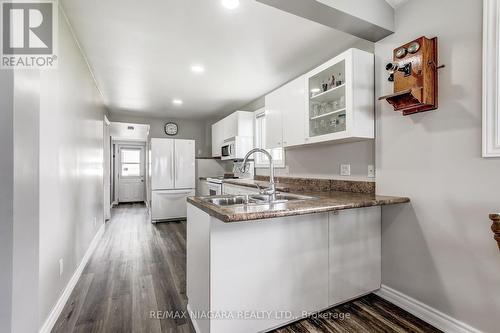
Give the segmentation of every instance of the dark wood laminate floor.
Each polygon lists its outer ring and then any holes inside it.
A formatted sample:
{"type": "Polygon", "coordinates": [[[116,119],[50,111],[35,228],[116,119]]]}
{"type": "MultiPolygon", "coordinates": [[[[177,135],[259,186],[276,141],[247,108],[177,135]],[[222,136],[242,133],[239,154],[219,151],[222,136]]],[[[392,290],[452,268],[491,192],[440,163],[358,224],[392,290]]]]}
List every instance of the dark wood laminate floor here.
{"type": "MultiPolygon", "coordinates": [[[[195,333],[190,320],[184,316],[168,319],[151,318],[151,311],[186,311],[187,300],[185,291],[186,253],[186,221],[150,224],[147,209],[141,204],[120,205],[113,209],[111,221],[107,223],[105,233],[83,273],[52,331],[60,333],[86,332],[146,332],[195,333]]],[[[328,310],[317,316],[302,320],[272,332],[279,333],[338,332],[340,333],[375,332],[441,332],[431,326],[375,295],[370,295],[328,310]]]]}

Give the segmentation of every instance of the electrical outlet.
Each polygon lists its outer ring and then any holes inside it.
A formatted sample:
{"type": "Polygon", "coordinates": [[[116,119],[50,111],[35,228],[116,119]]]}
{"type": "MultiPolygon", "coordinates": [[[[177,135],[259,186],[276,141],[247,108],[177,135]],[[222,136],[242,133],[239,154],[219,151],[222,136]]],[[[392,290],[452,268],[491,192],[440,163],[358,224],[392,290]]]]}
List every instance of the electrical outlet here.
{"type": "Polygon", "coordinates": [[[62,276],[64,269],[64,263],[63,258],[60,258],[59,261],[59,272],[60,276],[62,276]]]}
{"type": "Polygon", "coordinates": [[[340,172],[342,176],[350,176],[351,174],[350,168],[350,164],[341,164],[340,168],[340,172]]]}
{"type": "Polygon", "coordinates": [[[368,165],[368,177],[373,178],[375,178],[375,169],[374,165],[368,165]]]}

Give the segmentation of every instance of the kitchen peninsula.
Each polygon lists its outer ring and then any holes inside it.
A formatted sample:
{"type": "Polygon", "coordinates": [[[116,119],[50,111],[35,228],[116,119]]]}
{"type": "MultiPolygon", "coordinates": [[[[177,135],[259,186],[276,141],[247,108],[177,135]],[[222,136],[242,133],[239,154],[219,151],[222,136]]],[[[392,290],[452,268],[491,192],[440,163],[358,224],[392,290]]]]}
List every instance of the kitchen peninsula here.
{"type": "MultiPolygon", "coordinates": [[[[187,282],[188,310],[198,333],[261,332],[276,328],[310,314],[374,291],[380,288],[381,280],[381,206],[409,202],[409,198],[381,196],[370,193],[360,193],[336,191],[306,191],[295,194],[294,187],[281,184],[280,188],[289,188],[291,193],[278,193],[275,204],[263,202],[261,195],[256,194],[210,197],[188,197],[187,240],[187,282]]],[[[251,186],[253,181],[244,180],[240,185],[251,186]]]]}

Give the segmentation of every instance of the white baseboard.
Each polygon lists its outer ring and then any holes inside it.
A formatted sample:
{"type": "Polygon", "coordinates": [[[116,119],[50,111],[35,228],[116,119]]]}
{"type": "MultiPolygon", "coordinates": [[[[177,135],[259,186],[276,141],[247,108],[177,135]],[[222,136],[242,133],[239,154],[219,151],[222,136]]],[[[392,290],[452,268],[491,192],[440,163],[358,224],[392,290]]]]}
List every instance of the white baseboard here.
{"type": "Polygon", "coordinates": [[[470,326],[435,309],[415,299],[400,292],[385,285],[382,285],[381,289],[376,292],[377,295],[396,305],[424,321],[447,333],[482,333],[481,331],[470,326]]]}
{"type": "Polygon", "coordinates": [[[50,333],[54,326],[63,309],[69,298],[81,275],[84,269],[96,247],[104,232],[105,228],[105,224],[103,223],[94,237],[89,246],[79,265],[63,291],[57,302],[47,318],[38,333],[50,333]]]}

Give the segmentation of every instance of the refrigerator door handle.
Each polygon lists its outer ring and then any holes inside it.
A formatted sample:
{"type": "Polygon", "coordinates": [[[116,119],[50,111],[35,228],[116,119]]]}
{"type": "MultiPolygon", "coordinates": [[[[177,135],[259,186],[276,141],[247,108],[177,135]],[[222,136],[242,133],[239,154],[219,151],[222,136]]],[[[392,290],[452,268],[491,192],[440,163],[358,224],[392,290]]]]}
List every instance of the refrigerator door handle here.
{"type": "Polygon", "coordinates": [[[174,151],[172,151],[171,158],[171,168],[170,172],[172,181],[174,178],[174,171],[176,174],[176,171],[174,169],[174,157],[175,159],[174,151]]]}
{"type": "Polygon", "coordinates": [[[177,196],[182,196],[188,194],[192,192],[191,188],[190,190],[183,191],[169,192],[159,192],[155,191],[155,194],[160,195],[177,196]]]}

